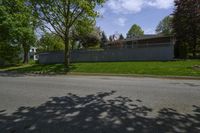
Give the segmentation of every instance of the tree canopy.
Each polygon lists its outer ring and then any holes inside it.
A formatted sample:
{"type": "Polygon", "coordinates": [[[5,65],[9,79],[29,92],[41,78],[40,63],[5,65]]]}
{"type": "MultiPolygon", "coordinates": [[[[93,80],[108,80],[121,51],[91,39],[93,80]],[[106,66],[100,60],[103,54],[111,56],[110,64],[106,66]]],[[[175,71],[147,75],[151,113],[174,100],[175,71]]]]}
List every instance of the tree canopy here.
{"type": "Polygon", "coordinates": [[[88,48],[98,46],[100,45],[101,37],[101,32],[100,28],[96,27],[92,27],[94,28],[90,31],[92,32],[86,32],[88,33],[82,32],[85,34],[78,34],[76,37],[76,39],[80,44],[81,45],[85,48],[88,48]]]}
{"type": "Polygon", "coordinates": [[[136,24],[132,25],[132,26],[129,30],[127,34],[127,38],[130,38],[134,36],[139,36],[144,35],[144,32],[140,26],[136,24]]]}
{"type": "Polygon", "coordinates": [[[173,29],[172,23],[173,19],[173,17],[172,16],[166,16],[163,20],[162,19],[156,28],[156,33],[166,35],[172,35],[173,29]]]}
{"type": "Polygon", "coordinates": [[[60,37],[57,36],[57,35],[50,33],[46,33],[43,35],[42,36],[37,42],[37,45],[36,45],[38,52],[44,52],[55,51],[59,51],[64,50],[64,44],[60,37]]]}
{"type": "Polygon", "coordinates": [[[27,63],[28,61],[28,53],[30,49],[31,46],[34,45],[36,39],[34,29],[35,31],[36,23],[37,23],[36,19],[33,15],[32,13],[32,9],[30,5],[27,0],[11,0],[13,1],[7,0],[5,0],[1,3],[0,8],[0,41],[7,45],[9,45],[12,47],[17,46],[22,48],[24,55],[24,61],[22,62],[27,63]]]}
{"type": "Polygon", "coordinates": [[[196,55],[200,46],[200,4],[200,0],[175,0],[175,7],[176,7],[173,14],[174,16],[173,22],[173,26],[174,30],[179,51],[179,55],[183,58],[186,58],[188,54],[188,53],[192,53],[194,58],[196,55]]]}
{"type": "Polygon", "coordinates": [[[98,5],[102,5],[105,1],[106,0],[32,0],[32,2],[35,6],[35,11],[36,11],[39,18],[44,24],[45,28],[57,34],[63,41],[65,45],[65,63],[66,67],[68,67],[70,63],[70,38],[70,34],[72,31],[72,26],[73,28],[76,23],[85,19],[94,21],[95,19],[98,15],[97,11],[95,9],[98,5]]]}

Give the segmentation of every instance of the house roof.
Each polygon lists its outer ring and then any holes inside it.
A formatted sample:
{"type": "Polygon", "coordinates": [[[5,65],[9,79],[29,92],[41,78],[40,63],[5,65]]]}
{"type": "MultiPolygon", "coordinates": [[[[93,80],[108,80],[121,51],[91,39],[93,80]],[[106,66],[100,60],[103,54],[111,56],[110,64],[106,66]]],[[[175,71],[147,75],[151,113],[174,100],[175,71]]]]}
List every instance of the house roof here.
{"type": "MultiPolygon", "coordinates": [[[[169,36],[162,35],[152,34],[146,34],[142,36],[135,36],[131,38],[127,38],[123,40],[120,40],[120,41],[125,43],[131,41],[137,41],[148,40],[155,39],[166,38],[170,38],[168,39],[172,40],[170,39],[174,37],[169,35],[169,36]]],[[[106,44],[111,44],[115,42],[115,41],[111,42],[107,42],[106,44]]]]}
{"type": "Polygon", "coordinates": [[[124,40],[121,41],[134,41],[143,40],[150,39],[163,38],[168,38],[169,36],[169,38],[173,36],[158,35],[154,34],[148,34],[146,35],[140,36],[136,36],[132,38],[128,38],[124,40]]]}

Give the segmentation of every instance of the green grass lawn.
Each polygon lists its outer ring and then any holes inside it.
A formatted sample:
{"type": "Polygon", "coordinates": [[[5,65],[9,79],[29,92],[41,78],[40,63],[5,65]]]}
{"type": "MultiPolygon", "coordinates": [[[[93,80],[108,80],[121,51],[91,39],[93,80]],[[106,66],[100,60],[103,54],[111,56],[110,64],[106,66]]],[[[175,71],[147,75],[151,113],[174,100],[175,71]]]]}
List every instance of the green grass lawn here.
{"type": "MultiPolygon", "coordinates": [[[[75,63],[70,66],[70,70],[67,72],[89,73],[93,73],[114,74],[129,74],[148,75],[169,76],[199,76],[200,78],[200,60],[189,60],[185,61],[179,61],[159,62],[112,62],[92,63],[75,63]]],[[[0,67],[0,71],[12,71],[26,73],[31,73],[50,74],[62,74],[66,73],[66,69],[65,71],[63,64],[49,65],[28,64],[28,65],[17,66],[13,67],[0,67]]]]}

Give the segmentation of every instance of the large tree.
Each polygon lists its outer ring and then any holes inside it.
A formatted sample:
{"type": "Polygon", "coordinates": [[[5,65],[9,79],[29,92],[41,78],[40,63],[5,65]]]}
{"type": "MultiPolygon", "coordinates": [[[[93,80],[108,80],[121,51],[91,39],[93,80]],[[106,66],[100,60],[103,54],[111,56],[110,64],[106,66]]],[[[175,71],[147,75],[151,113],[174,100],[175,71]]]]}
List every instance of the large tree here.
{"type": "Polygon", "coordinates": [[[188,52],[190,52],[194,55],[192,56],[195,57],[197,52],[198,47],[200,44],[199,39],[200,41],[200,0],[175,0],[175,7],[173,25],[174,30],[179,50],[180,56],[185,57],[187,57],[188,52]]]}
{"type": "Polygon", "coordinates": [[[127,34],[127,38],[131,38],[131,37],[144,35],[144,32],[140,26],[136,24],[132,25],[132,26],[129,30],[127,34]]]}
{"type": "Polygon", "coordinates": [[[40,19],[44,24],[45,27],[51,31],[56,33],[63,41],[65,45],[65,63],[66,67],[69,67],[70,61],[70,34],[72,31],[73,26],[80,20],[84,19],[85,18],[89,19],[94,20],[95,18],[98,14],[96,10],[96,6],[101,5],[106,1],[104,0],[32,0],[32,2],[35,6],[35,10],[37,13],[40,19]]]}
{"type": "Polygon", "coordinates": [[[173,17],[172,16],[167,16],[162,20],[161,20],[156,28],[156,32],[159,34],[168,35],[172,35],[173,29],[172,23],[173,19],[173,17]]]}
{"type": "Polygon", "coordinates": [[[23,61],[24,63],[28,63],[28,54],[31,46],[34,45],[36,39],[34,29],[35,31],[36,23],[36,19],[32,14],[32,10],[30,4],[27,0],[11,0],[13,1],[7,0],[5,0],[1,3],[0,8],[0,31],[1,40],[5,42],[4,44],[9,44],[7,45],[15,46],[17,45],[22,47],[24,55],[24,59],[23,61]]]}
{"type": "Polygon", "coordinates": [[[18,62],[19,53],[19,49],[18,45],[15,45],[10,42],[11,36],[11,30],[9,29],[12,29],[12,25],[9,24],[7,18],[8,14],[9,15],[6,9],[6,6],[2,4],[0,6],[0,60],[3,60],[4,63],[9,64],[14,63],[18,63],[17,60],[18,62]]]}

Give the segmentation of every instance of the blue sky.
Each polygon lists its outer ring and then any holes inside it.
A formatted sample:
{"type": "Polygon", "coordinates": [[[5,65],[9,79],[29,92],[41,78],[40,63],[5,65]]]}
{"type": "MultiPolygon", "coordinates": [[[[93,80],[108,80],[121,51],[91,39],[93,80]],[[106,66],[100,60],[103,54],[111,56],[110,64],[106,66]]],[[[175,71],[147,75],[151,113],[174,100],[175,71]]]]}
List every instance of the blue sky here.
{"type": "Polygon", "coordinates": [[[145,32],[145,34],[150,34],[155,33],[155,29],[158,24],[165,16],[170,15],[173,11],[173,0],[108,0],[104,5],[103,7],[98,10],[101,14],[101,17],[97,19],[97,26],[100,26],[102,30],[106,32],[107,36],[113,34],[117,33],[121,33],[125,36],[128,31],[133,24],[137,24],[140,25],[145,32]]]}

